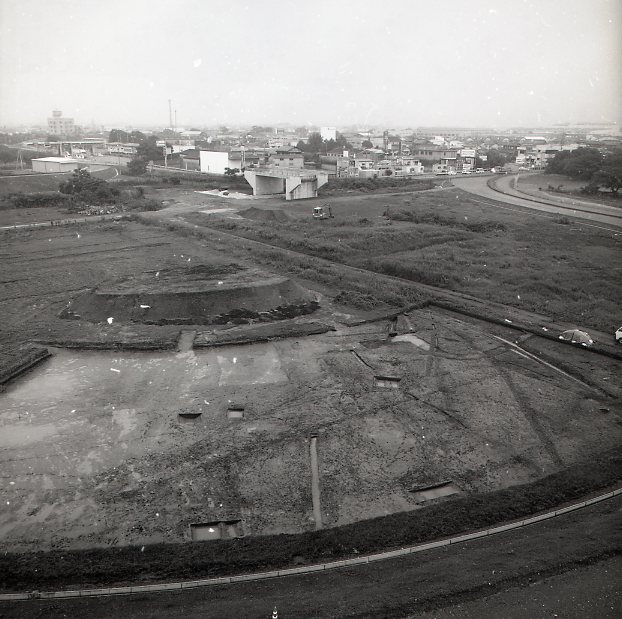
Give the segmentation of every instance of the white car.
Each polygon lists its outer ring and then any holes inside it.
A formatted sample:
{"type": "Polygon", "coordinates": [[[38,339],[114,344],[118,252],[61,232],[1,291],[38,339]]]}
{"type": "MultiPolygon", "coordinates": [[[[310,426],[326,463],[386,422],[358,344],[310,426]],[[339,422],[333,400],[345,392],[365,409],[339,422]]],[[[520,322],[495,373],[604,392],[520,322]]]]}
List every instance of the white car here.
{"type": "Polygon", "coordinates": [[[622,342],[622,327],[621,327],[617,329],[615,333],[615,338],[616,342],[622,342]]]}

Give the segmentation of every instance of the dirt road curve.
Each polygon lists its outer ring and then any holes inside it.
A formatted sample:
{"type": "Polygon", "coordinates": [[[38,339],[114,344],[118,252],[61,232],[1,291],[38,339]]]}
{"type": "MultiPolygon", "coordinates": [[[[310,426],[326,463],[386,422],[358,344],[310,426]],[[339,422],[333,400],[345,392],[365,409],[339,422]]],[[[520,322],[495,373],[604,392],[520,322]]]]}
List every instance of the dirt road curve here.
{"type": "MultiPolygon", "coordinates": [[[[548,204],[517,196],[495,191],[487,185],[488,177],[470,177],[466,178],[456,178],[451,181],[460,189],[487,199],[544,212],[558,214],[562,216],[573,217],[588,220],[594,224],[605,224],[609,226],[622,227],[622,214],[618,208],[599,205],[585,206],[584,203],[571,205],[565,207],[548,204]]],[[[509,183],[511,176],[500,179],[501,188],[509,183]]]]}
{"type": "Polygon", "coordinates": [[[198,589],[165,594],[76,599],[52,602],[36,601],[0,605],[0,614],[3,618],[110,617],[162,618],[174,616],[205,619],[227,617],[246,618],[269,617],[275,605],[281,618],[392,617],[555,617],[619,617],[622,609],[621,596],[617,584],[620,580],[620,561],[614,557],[622,545],[621,520],[622,499],[616,498],[601,504],[492,539],[474,541],[396,560],[328,573],[229,586],[198,589]]]}

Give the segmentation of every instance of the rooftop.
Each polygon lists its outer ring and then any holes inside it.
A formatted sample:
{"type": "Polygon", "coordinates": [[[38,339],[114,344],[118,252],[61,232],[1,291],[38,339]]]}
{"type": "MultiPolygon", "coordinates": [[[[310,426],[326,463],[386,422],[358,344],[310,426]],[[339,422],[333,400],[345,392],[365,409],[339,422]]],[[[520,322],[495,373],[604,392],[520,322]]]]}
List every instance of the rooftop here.
{"type": "Polygon", "coordinates": [[[75,163],[77,164],[82,162],[78,159],[74,159],[65,157],[45,157],[43,158],[36,158],[32,161],[54,162],[67,163],[75,163]]]}

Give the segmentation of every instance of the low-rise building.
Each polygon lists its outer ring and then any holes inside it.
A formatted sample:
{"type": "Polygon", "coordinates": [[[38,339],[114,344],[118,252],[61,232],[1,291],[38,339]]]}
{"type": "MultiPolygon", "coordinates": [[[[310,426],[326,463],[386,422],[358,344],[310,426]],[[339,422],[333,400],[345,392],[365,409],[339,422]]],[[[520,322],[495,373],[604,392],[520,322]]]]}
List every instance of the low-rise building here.
{"type": "Polygon", "coordinates": [[[132,156],[136,155],[139,144],[137,143],[130,143],[110,142],[107,146],[107,150],[108,154],[115,155],[123,155],[132,156]]]}
{"type": "Polygon", "coordinates": [[[81,164],[84,165],[80,160],[66,157],[46,157],[42,158],[32,159],[32,166],[33,172],[48,173],[63,173],[70,172],[80,167],[81,164]]]}
{"type": "Polygon", "coordinates": [[[451,149],[435,146],[431,144],[421,145],[419,144],[414,146],[410,154],[415,158],[425,163],[440,163],[444,160],[456,159],[458,151],[457,149],[451,149]]]}
{"type": "Polygon", "coordinates": [[[274,167],[298,168],[302,169],[304,166],[304,154],[298,149],[294,147],[283,147],[277,149],[276,152],[269,156],[267,165],[274,167]]]}

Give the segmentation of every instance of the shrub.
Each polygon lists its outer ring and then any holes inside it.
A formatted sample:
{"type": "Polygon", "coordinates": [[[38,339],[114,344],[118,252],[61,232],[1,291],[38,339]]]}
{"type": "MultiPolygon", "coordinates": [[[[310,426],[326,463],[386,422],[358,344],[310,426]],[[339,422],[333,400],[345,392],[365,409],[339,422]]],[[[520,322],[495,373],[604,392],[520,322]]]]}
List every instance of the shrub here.
{"type": "Polygon", "coordinates": [[[135,176],[140,176],[146,173],[146,162],[143,158],[135,157],[127,165],[127,170],[130,175],[135,176]]]}
{"type": "Polygon", "coordinates": [[[44,192],[22,193],[9,194],[7,201],[4,204],[4,208],[36,208],[59,207],[68,207],[72,205],[73,201],[73,197],[57,192],[44,192]]]}

